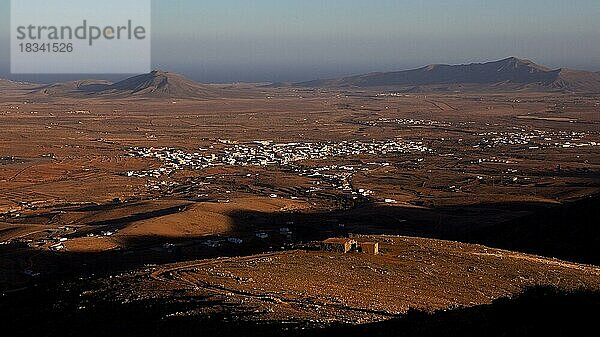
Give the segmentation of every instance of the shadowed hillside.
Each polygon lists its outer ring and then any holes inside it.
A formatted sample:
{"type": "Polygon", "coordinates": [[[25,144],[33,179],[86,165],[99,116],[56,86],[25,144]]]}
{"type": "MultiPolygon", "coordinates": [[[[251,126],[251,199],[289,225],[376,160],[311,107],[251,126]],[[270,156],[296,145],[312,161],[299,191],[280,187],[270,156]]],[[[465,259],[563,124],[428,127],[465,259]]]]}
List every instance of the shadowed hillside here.
{"type": "Polygon", "coordinates": [[[112,302],[95,303],[92,309],[76,309],[78,293],[72,285],[62,287],[60,300],[53,297],[58,293],[41,287],[0,300],[0,309],[7,313],[0,320],[6,328],[8,319],[12,323],[9,329],[4,329],[4,335],[8,337],[40,335],[47,336],[196,336],[349,336],[461,336],[597,336],[595,313],[600,309],[600,294],[591,292],[580,292],[566,293],[550,288],[533,288],[514,298],[504,298],[496,300],[492,304],[431,313],[412,311],[405,315],[382,322],[363,325],[338,325],[325,328],[307,328],[303,325],[269,322],[259,323],[231,320],[226,315],[217,314],[212,317],[165,317],[165,313],[189,311],[199,306],[218,305],[205,298],[191,298],[186,302],[166,304],[155,301],[119,304],[112,302]]]}
{"type": "Polygon", "coordinates": [[[597,248],[600,244],[600,234],[594,212],[600,200],[600,196],[593,196],[582,200],[534,212],[533,214],[495,225],[490,228],[475,231],[472,241],[476,241],[492,246],[533,253],[540,255],[599,265],[600,259],[597,248]]]}

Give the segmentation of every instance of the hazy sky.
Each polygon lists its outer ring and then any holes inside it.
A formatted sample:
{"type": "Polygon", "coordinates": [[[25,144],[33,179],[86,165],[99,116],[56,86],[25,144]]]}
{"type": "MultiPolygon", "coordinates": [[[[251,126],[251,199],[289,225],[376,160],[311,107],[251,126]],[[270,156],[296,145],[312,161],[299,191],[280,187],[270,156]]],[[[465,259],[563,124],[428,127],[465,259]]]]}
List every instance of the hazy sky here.
{"type": "MultiPolygon", "coordinates": [[[[509,56],[520,56],[553,67],[569,67],[600,71],[600,0],[508,0],[496,1],[474,0],[362,0],[221,0],[217,1],[179,0],[153,0],[153,63],[155,68],[184,73],[196,80],[206,82],[259,81],[295,81],[374,71],[400,70],[432,63],[460,63],[500,59],[509,56]]],[[[9,75],[9,0],[0,0],[0,77],[17,77],[9,75]]],[[[47,77],[33,78],[43,81],[55,80],[47,77]]]]}

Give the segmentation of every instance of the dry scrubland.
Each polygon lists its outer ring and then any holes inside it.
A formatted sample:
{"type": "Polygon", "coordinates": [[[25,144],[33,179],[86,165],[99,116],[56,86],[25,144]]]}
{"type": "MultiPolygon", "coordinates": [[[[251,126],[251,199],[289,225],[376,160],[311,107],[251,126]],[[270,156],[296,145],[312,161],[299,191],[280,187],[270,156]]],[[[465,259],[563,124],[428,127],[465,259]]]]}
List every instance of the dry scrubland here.
{"type": "MultiPolygon", "coordinates": [[[[186,297],[199,298],[235,307],[237,316],[252,320],[281,321],[345,322],[354,324],[383,320],[405,313],[411,308],[431,312],[444,309],[489,304],[499,297],[510,297],[533,286],[557,286],[564,290],[600,289],[600,268],[479,246],[443,241],[402,237],[369,236],[357,238],[358,242],[375,240],[381,242],[381,254],[376,256],[359,253],[341,254],[299,250],[246,257],[190,262],[164,266],[135,274],[122,275],[113,280],[105,280],[103,298],[120,301],[142,301],[151,298],[177,302],[186,297]]],[[[201,307],[185,312],[170,313],[182,316],[200,316],[210,314],[216,307],[201,307]]]]}
{"type": "MultiPolygon", "coordinates": [[[[504,224],[596,195],[600,189],[600,97],[552,93],[470,94],[394,94],[363,90],[351,91],[247,87],[239,98],[195,100],[103,99],[57,99],[41,94],[23,96],[17,91],[7,92],[0,99],[0,288],[8,294],[44,279],[70,278],[83,274],[132,272],[113,278],[98,278],[90,299],[108,297],[125,300],[152,298],[180,301],[187,295],[205,295],[227,304],[164,315],[208,315],[214,311],[250,312],[263,320],[300,320],[369,322],[405,312],[410,308],[433,310],[489,303],[495,298],[511,296],[532,285],[551,285],[566,290],[598,290],[600,279],[597,267],[446,241],[380,236],[384,253],[379,256],[329,254],[295,249],[298,243],[355,233],[425,236],[475,243],[487,229],[500,230],[504,224]],[[309,149],[325,147],[338,155],[316,157],[309,149]],[[256,163],[238,151],[271,158],[256,163]],[[232,259],[213,259],[224,256],[246,256],[232,259]]],[[[590,261],[594,258],[552,250],[556,242],[544,242],[548,250],[532,248],[527,251],[579,261],[590,261]]],[[[582,232],[576,228],[565,231],[565,240],[582,232]]],[[[576,242],[594,242],[595,236],[581,235],[576,242]]]]}

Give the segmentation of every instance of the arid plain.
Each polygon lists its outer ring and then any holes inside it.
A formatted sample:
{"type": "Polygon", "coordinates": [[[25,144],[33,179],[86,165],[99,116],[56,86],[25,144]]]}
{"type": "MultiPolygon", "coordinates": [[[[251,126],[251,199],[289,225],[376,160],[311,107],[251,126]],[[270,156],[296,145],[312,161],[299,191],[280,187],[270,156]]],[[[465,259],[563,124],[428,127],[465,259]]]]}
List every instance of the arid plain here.
{"type": "Polygon", "coordinates": [[[600,188],[600,96],[551,92],[398,93],[380,90],[295,88],[242,85],[223,87],[231,97],[199,99],[128,98],[115,100],[99,97],[59,98],[40,93],[23,95],[18,89],[0,96],[0,288],[9,303],[35,301],[30,287],[69,281],[82,298],[72,301],[73,311],[84,311],[106,302],[121,306],[155,300],[186,305],[159,309],[161,319],[222,316],[238,320],[305,323],[310,327],[335,323],[358,324],[377,322],[414,310],[434,311],[478,306],[517,295],[531,287],[555,287],[563,291],[600,291],[597,229],[590,227],[600,188]],[[315,252],[310,242],[351,235],[381,242],[383,252],[378,256],[315,252]]]}

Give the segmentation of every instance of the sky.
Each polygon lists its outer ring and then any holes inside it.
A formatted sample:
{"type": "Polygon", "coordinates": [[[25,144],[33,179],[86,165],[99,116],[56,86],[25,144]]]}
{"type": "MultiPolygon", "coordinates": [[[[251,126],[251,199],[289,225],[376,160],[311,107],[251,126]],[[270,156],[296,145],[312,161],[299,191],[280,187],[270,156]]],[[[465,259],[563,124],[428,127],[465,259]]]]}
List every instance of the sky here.
{"type": "MultiPolygon", "coordinates": [[[[195,80],[207,83],[297,81],[379,71],[403,70],[433,63],[455,64],[496,60],[511,56],[526,58],[554,68],[563,67],[600,71],[600,0],[508,0],[496,1],[474,0],[241,0],[152,0],[152,68],[182,73],[195,80]]],[[[0,77],[43,82],[73,78],[73,76],[18,76],[10,74],[9,32],[10,17],[9,0],[0,0],[0,77]]]]}

